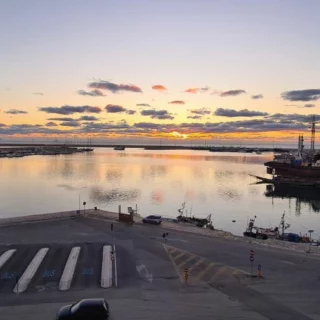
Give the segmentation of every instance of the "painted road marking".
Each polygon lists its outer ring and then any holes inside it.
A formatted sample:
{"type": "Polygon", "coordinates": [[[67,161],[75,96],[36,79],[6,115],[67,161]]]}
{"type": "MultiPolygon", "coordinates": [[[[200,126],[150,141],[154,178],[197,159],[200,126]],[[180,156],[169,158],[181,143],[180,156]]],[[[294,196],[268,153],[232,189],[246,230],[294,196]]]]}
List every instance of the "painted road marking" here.
{"type": "Polygon", "coordinates": [[[112,286],[112,259],[111,259],[113,255],[112,254],[112,248],[110,245],[107,245],[103,246],[102,264],[101,277],[101,287],[103,288],[107,288],[112,286]]]}
{"type": "Polygon", "coordinates": [[[115,245],[113,245],[114,257],[114,268],[115,280],[115,284],[116,288],[118,286],[117,271],[117,263],[116,254],[116,250],[115,245]]]}
{"type": "Polygon", "coordinates": [[[199,273],[196,277],[197,279],[201,280],[202,277],[216,265],[216,263],[209,263],[205,269],[199,273]]]}
{"type": "Polygon", "coordinates": [[[196,257],[194,254],[190,254],[190,255],[187,259],[183,261],[178,265],[176,266],[179,268],[183,267],[185,265],[196,257]]]}
{"type": "Polygon", "coordinates": [[[70,253],[66,264],[62,275],[59,284],[59,290],[64,291],[69,289],[74,275],[75,269],[79,256],[81,249],[81,247],[73,247],[70,253]]]}
{"type": "Polygon", "coordinates": [[[210,281],[212,281],[216,279],[222,275],[227,268],[227,266],[223,265],[214,275],[211,279],[210,281]]]}
{"type": "Polygon", "coordinates": [[[205,260],[206,259],[202,258],[200,259],[193,265],[188,269],[189,271],[190,274],[192,271],[193,270],[199,266],[199,265],[205,261],[205,260]]]}
{"type": "Polygon", "coordinates": [[[175,255],[174,260],[177,260],[182,257],[186,254],[189,254],[185,252],[182,252],[180,253],[176,256],[175,255]]]}
{"type": "Polygon", "coordinates": [[[14,289],[15,294],[16,293],[20,293],[25,291],[40,265],[49,250],[49,248],[41,248],[37,253],[26,269],[23,274],[20,278],[14,289]]]}
{"type": "Polygon", "coordinates": [[[16,249],[10,249],[12,250],[8,250],[1,255],[0,258],[0,268],[9,260],[16,251],[16,249]]]}

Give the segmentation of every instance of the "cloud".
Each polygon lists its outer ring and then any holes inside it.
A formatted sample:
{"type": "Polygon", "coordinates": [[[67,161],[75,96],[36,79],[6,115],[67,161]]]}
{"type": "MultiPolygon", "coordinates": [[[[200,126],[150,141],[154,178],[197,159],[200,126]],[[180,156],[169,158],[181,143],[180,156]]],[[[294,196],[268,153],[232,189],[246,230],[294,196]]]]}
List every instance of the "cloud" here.
{"type": "Polygon", "coordinates": [[[28,112],[23,110],[14,109],[10,109],[10,110],[4,112],[4,113],[13,115],[22,114],[28,114],[28,112]]]}
{"type": "Polygon", "coordinates": [[[97,117],[93,116],[82,116],[77,120],[84,121],[98,121],[99,119],[97,117]]]}
{"type": "Polygon", "coordinates": [[[236,96],[243,94],[247,93],[246,92],[245,90],[240,89],[238,90],[231,90],[220,93],[220,95],[221,97],[236,96]]]}
{"type": "Polygon", "coordinates": [[[73,121],[68,121],[60,123],[60,126],[69,127],[78,127],[82,125],[77,121],[75,120],[73,121]]]}
{"type": "Polygon", "coordinates": [[[195,115],[193,116],[189,116],[186,118],[191,119],[201,119],[202,117],[202,115],[195,115]]]}
{"type": "Polygon", "coordinates": [[[307,108],[313,108],[317,106],[314,104],[306,104],[302,107],[307,108]]]}
{"type": "Polygon", "coordinates": [[[176,100],[168,102],[170,104],[179,104],[180,105],[185,104],[185,102],[181,100],[176,100]]]}
{"type": "Polygon", "coordinates": [[[189,93],[190,93],[194,94],[207,92],[209,89],[209,87],[204,87],[200,88],[189,88],[184,91],[184,92],[189,93]]]}
{"type": "Polygon", "coordinates": [[[54,122],[47,122],[46,125],[48,127],[52,127],[59,126],[54,122]]]}
{"type": "Polygon", "coordinates": [[[106,105],[105,110],[109,113],[119,113],[126,112],[127,110],[127,109],[119,105],[115,105],[110,104],[106,105]]]}
{"type": "Polygon", "coordinates": [[[136,106],[143,107],[151,107],[151,105],[146,103],[138,103],[140,104],[136,104],[136,106]]]}
{"type": "Polygon", "coordinates": [[[0,127],[6,127],[6,125],[2,123],[0,123],[0,127]]]}
{"type": "Polygon", "coordinates": [[[95,89],[96,90],[88,91],[83,90],[79,90],[76,92],[80,95],[87,96],[94,96],[92,97],[101,96],[105,96],[101,90],[95,89]]]}
{"type": "Polygon", "coordinates": [[[57,107],[40,107],[39,110],[43,112],[50,113],[66,115],[68,115],[76,113],[100,113],[102,108],[90,106],[84,105],[86,106],[75,106],[63,105],[65,106],[57,107]]]}
{"type": "Polygon", "coordinates": [[[168,119],[173,120],[174,118],[171,113],[170,113],[166,110],[142,110],[141,113],[142,116],[149,116],[153,119],[165,120],[168,119]]]}
{"type": "Polygon", "coordinates": [[[263,99],[263,95],[262,94],[258,94],[257,95],[253,95],[252,94],[251,99],[257,100],[258,99],[263,99]]]}
{"type": "Polygon", "coordinates": [[[132,115],[136,113],[136,111],[134,110],[128,110],[125,112],[129,115],[132,115]]]}
{"type": "Polygon", "coordinates": [[[214,115],[218,116],[229,117],[248,117],[263,116],[267,116],[268,114],[269,113],[257,111],[251,111],[247,109],[245,109],[238,111],[231,109],[218,108],[214,113],[214,115]]]}
{"type": "Polygon", "coordinates": [[[202,108],[200,109],[196,109],[188,110],[192,113],[198,115],[204,115],[209,114],[212,112],[208,109],[206,108],[202,108]]]}
{"type": "Polygon", "coordinates": [[[35,92],[31,93],[34,95],[38,95],[42,96],[45,95],[41,92],[35,92]]]}
{"type": "MultiPolygon", "coordinates": [[[[309,114],[310,115],[292,114],[287,114],[277,113],[275,114],[270,115],[266,118],[271,119],[273,119],[279,122],[285,123],[288,122],[296,122],[307,123],[307,124],[311,122],[313,115],[309,114]]],[[[316,121],[320,121],[320,115],[316,115],[315,118],[316,121]]]]}
{"type": "Polygon", "coordinates": [[[98,123],[94,122],[90,123],[86,123],[86,124],[82,129],[81,127],[81,132],[108,132],[112,131],[121,132],[127,132],[130,128],[130,127],[125,121],[121,121],[117,123],[108,122],[110,123],[98,123]]]}
{"type": "Polygon", "coordinates": [[[135,85],[131,84],[116,84],[108,81],[100,80],[98,81],[89,83],[88,86],[89,88],[105,90],[109,91],[113,93],[122,92],[120,91],[133,92],[140,93],[142,92],[141,88],[135,85]]]}
{"type": "Polygon", "coordinates": [[[153,85],[152,88],[154,90],[160,91],[160,92],[168,90],[167,89],[165,86],[161,85],[153,85]]]}
{"type": "Polygon", "coordinates": [[[281,93],[281,96],[283,100],[294,101],[315,101],[319,99],[320,97],[320,89],[307,89],[305,90],[298,90],[288,91],[281,93]]]}
{"type": "Polygon", "coordinates": [[[71,121],[75,121],[76,119],[69,117],[52,117],[54,118],[49,118],[46,120],[55,121],[65,121],[63,122],[71,121]]]}

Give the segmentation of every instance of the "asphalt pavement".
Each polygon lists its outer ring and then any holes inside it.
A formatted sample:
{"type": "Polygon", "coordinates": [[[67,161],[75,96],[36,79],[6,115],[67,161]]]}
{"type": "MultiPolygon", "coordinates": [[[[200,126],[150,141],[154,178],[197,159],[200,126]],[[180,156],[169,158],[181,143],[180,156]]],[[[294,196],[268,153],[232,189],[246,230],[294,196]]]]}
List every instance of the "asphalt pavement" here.
{"type": "Polygon", "coordinates": [[[104,296],[114,309],[113,319],[161,318],[190,319],[201,314],[201,318],[234,319],[244,318],[249,319],[319,319],[320,307],[317,296],[320,286],[318,267],[320,260],[310,255],[229,240],[168,229],[158,226],[138,224],[131,226],[94,217],[74,217],[69,219],[32,223],[28,223],[0,228],[0,255],[9,250],[16,249],[15,253],[0,269],[0,312],[8,319],[20,319],[22,311],[26,313],[25,319],[40,319],[41,311],[48,315],[53,315],[58,307],[66,303],[86,297],[104,296]],[[49,249],[24,292],[17,294],[13,292],[18,277],[23,274],[41,248],[49,249]],[[102,251],[105,245],[114,246],[117,258],[109,263],[112,274],[112,284],[108,289],[101,288],[102,251]],[[59,291],[59,283],[70,253],[73,247],[81,247],[69,290],[59,291]],[[251,265],[249,259],[249,250],[254,250],[253,274],[257,276],[257,266],[261,265],[263,278],[251,278],[251,265]],[[185,284],[183,271],[188,268],[189,278],[185,284]],[[130,308],[134,310],[130,315],[124,313],[130,308]],[[167,240],[161,236],[168,231],[167,240]],[[49,302],[56,308],[48,307],[49,302]],[[127,305],[121,305],[125,300],[127,305]]]}

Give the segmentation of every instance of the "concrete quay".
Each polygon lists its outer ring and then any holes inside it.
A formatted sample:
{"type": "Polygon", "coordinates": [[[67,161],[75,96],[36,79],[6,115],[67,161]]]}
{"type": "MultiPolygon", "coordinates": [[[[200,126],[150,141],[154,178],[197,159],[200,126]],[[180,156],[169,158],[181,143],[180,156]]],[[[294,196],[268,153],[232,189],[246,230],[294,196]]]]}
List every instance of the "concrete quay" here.
{"type": "Polygon", "coordinates": [[[142,224],[138,217],[136,223],[129,225],[117,221],[117,213],[100,210],[86,210],[86,214],[79,215],[74,211],[27,217],[14,218],[3,220],[0,229],[0,262],[4,261],[0,266],[0,312],[3,319],[15,320],[20,318],[33,319],[54,318],[56,311],[65,304],[89,297],[103,297],[109,302],[111,309],[111,319],[195,319],[273,319],[277,320],[296,319],[319,319],[320,309],[318,302],[318,294],[320,287],[318,266],[319,256],[261,245],[255,242],[237,241],[231,236],[219,236],[210,230],[189,227],[184,229],[184,225],[165,223],[160,226],[142,224]],[[253,275],[256,276],[258,264],[262,269],[262,278],[250,278],[251,268],[249,257],[250,250],[254,250],[253,275]],[[67,274],[63,276],[70,255],[77,253],[77,258],[67,274]],[[109,255],[113,254],[113,259],[104,257],[105,247],[109,247],[109,255]],[[182,274],[186,268],[190,274],[186,283],[182,274]],[[23,293],[16,285],[16,279],[21,279],[23,293]],[[167,240],[162,237],[164,231],[169,233],[167,240]],[[113,275],[105,281],[105,275],[113,275]],[[62,280],[68,284],[59,286],[62,280]],[[28,278],[22,274],[29,274],[28,278]]]}

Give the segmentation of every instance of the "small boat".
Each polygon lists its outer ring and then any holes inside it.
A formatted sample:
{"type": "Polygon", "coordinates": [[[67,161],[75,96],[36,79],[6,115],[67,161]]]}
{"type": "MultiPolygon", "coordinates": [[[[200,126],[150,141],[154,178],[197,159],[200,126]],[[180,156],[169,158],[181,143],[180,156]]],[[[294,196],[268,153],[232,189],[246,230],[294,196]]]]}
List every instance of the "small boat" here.
{"type": "Polygon", "coordinates": [[[185,202],[181,205],[183,206],[177,211],[180,213],[178,217],[176,218],[177,222],[179,222],[188,223],[202,228],[205,227],[213,230],[214,228],[212,224],[211,218],[211,214],[209,214],[207,218],[198,218],[193,215],[192,217],[191,214],[192,210],[191,208],[190,213],[189,217],[185,208],[186,203],[185,202]]]}
{"type": "Polygon", "coordinates": [[[125,150],[125,147],[123,146],[116,146],[114,149],[114,150],[121,151],[125,150]]]}
{"type": "Polygon", "coordinates": [[[256,217],[256,216],[252,219],[250,219],[248,226],[246,230],[243,234],[244,236],[254,238],[265,240],[268,239],[278,239],[279,237],[279,229],[278,227],[272,228],[263,228],[255,226],[254,225],[256,217]]]}

